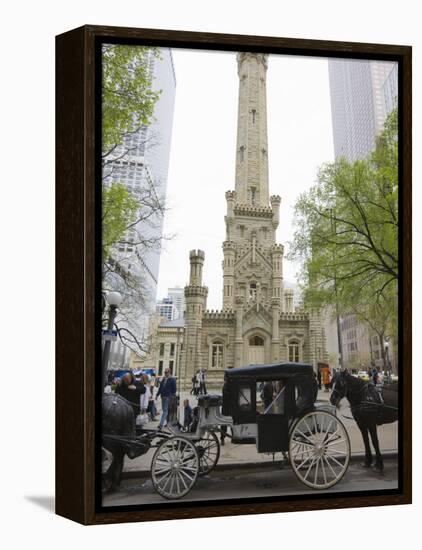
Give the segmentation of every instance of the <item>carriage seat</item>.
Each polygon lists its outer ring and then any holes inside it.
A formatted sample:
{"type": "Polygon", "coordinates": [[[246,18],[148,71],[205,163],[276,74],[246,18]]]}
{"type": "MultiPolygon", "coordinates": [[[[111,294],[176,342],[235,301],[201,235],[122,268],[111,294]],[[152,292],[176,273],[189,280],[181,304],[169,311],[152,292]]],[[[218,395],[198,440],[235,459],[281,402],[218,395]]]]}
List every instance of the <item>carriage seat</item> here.
{"type": "Polygon", "coordinates": [[[218,394],[207,394],[203,395],[198,396],[198,406],[205,407],[203,408],[208,408],[212,406],[221,406],[222,404],[222,396],[218,394]]]}

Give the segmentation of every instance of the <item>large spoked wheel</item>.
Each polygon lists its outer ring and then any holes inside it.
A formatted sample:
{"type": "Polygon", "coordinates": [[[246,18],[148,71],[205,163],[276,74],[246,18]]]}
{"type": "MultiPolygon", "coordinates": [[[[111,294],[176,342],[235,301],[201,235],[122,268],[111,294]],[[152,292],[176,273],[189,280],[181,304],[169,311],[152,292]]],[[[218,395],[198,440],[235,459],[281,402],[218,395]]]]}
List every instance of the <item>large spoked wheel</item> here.
{"type": "Polygon", "coordinates": [[[219,459],[220,453],[220,445],[218,438],[214,432],[207,432],[196,444],[200,462],[199,471],[199,476],[203,476],[209,473],[213,470],[217,463],[219,459]]]}
{"type": "Polygon", "coordinates": [[[298,479],[307,486],[316,489],[326,489],[332,487],[341,480],[348,468],[350,457],[350,441],[346,429],[340,420],[332,414],[325,411],[315,411],[307,414],[298,420],[292,429],[289,444],[290,463],[298,479]]]}
{"type": "Polygon", "coordinates": [[[152,482],[155,489],[159,494],[168,499],[177,499],[186,495],[192,488],[195,483],[198,476],[200,464],[198,453],[194,444],[185,438],[181,437],[172,437],[165,440],[160,444],[155,453],[152,461],[151,472],[152,482]]]}

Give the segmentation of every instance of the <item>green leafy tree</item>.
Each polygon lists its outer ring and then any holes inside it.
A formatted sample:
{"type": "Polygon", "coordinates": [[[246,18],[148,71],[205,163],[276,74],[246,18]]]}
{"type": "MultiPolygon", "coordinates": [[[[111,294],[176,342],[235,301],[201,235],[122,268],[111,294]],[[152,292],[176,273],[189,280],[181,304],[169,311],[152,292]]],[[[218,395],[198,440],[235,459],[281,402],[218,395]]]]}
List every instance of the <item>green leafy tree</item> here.
{"type": "Polygon", "coordinates": [[[398,244],[398,168],[397,109],[386,120],[384,130],[377,140],[375,151],[366,159],[350,163],[344,158],[323,166],[319,171],[317,184],[306,193],[302,194],[296,204],[296,231],[289,255],[290,259],[302,261],[301,279],[305,290],[305,300],[311,305],[320,307],[334,305],[340,313],[347,314],[352,312],[382,334],[395,329],[397,316],[398,244]]]}
{"type": "Polygon", "coordinates": [[[123,343],[136,350],[140,347],[136,334],[140,310],[148,303],[150,291],[145,273],[149,267],[142,264],[144,251],[161,247],[161,236],[158,231],[164,211],[164,198],[160,192],[160,182],[145,178],[135,192],[129,192],[125,185],[119,182],[108,183],[118,160],[124,161],[130,158],[132,137],[137,134],[136,145],[143,143],[144,148],[154,146],[154,132],[149,127],[154,120],[154,109],[162,91],[153,91],[150,67],[151,61],[160,57],[158,48],[105,44],[102,51],[102,214],[103,290],[117,290],[124,296],[118,319],[120,337],[123,343]],[[128,333],[133,334],[129,342],[128,333]]]}
{"type": "Polygon", "coordinates": [[[128,191],[123,184],[114,183],[108,187],[104,187],[102,194],[102,219],[103,223],[102,244],[102,250],[103,262],[108,260],[110,253],[110,248],[121,240],[122,236],[125,232],[130,224],[134,223],[137,217],[139,206],[138,201],[128,191]],[[106,219],[107,223],[104,223],[106,219]]]}
{"type": "Polygon", "coordinates": [[[158,50],[146,47],[108,44],[103,46],[102,69],[102,143],[103,157],[109,156],[118,145],[122,144],[125,135],[139,131],[144,125],[148,126],[153,120],[154,107],[161,93],[153,90],[149,68],[151,55],[157,57],[159,56],[158,50]]]}

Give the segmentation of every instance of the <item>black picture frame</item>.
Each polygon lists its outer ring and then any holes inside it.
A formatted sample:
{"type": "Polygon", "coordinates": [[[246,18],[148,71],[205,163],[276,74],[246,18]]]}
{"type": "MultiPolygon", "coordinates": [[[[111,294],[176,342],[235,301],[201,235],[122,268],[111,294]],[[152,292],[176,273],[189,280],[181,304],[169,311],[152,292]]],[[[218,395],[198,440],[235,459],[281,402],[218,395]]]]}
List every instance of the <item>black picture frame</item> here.
{"type": "Polygon", "coordinates": [[[412,51],[410,46],[358,43],[131,28],[108,27],[87,25],[56,36],[56,286],[57,290],[56,315],[56,513],[83,524],[93,524],[190,518],[402,504],[412,503],[412,449],[411,445],[412,375],[411,366],[412,334],[411,275],[412,271],[411,236],[411,189],[412,51]],[[391,494],[370,492],[352,496],[324,496],[230,501],[219,503],[171,504],[167,502],[147,508],[127,507],[105,511],[98,506],[98,462],[96,453],[99,431],[99,395],[96,391],[101,345],[96,337],[98,333],[100,247],[98,243],[99,214],[101,206],[98,182],[100,170],[98,108],[100,97],[98,86],[100,70],[99,46],[103,41],[180,48],[235,51],[256,51],[279,54],[388,60],[397,61],[399,69],[399,104],[400,244],[401,277],[399,286],[400,320],[399,341],[401,369],[400,386],[401,399],[399,468],[400,472],[399,490],[391,494]]]}

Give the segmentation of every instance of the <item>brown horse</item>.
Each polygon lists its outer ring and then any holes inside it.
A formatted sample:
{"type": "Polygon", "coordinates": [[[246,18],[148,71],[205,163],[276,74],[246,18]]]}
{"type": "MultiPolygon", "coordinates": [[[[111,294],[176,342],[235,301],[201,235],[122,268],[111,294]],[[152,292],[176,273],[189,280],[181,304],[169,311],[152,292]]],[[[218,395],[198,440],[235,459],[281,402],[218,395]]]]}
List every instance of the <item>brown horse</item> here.
{"type": "Polygon", "coordinates": [[[338,407],[341,399],[346,398],[349,402],[353,416],[361,432],[365,447],[365,461],[363,466],[371,467],[373,459],[369,439],[370,434],[376,457],[375,468],[381,471],[383,470],[383,461],[379,446],[377,426],[398,421],[398,384],[384,384],[381,393],[372,382],[366,382],[351,375],[345,370],[336,374],[332,382],[332,392],[330,400],[331,404],[338,407]]]}

